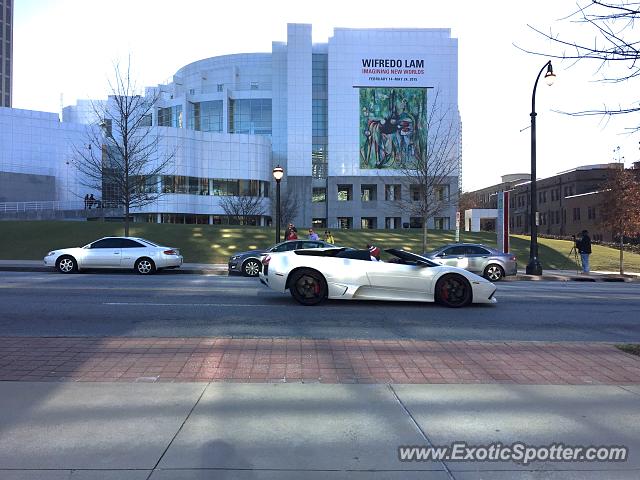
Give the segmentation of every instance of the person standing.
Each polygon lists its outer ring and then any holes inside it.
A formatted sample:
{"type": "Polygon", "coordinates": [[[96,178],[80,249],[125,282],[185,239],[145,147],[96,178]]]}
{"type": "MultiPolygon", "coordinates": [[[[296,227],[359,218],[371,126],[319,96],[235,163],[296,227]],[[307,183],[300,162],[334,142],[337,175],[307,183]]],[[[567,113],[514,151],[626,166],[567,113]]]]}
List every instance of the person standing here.
{"type": "Polygon", "coordinates": [[[335,244],[335,241],[333,236],[330,231],[326,230],[325,229],[324,236],[324,241],[331,244],[335,244]]]}
{"type": "Polygon", "coordinates": [[[309,229],[309,240],[319,241],[319,236],[313,229],[309,229]]]}
{"type": "Polygon", "coordinates": [[[591,244],[591,240],[588,234],[588,230],[582,230],[580,239],[575,243],[581,258],[582,268],[582,273],[589,274],[590,270],[590,256],[592,252],[591,244]]]}
{"type": "Polygon", "coordinates": [[[89,202],[89,194],[87,193],[84,198],[84,209],[86,210],[88,208],[89,202]]]}
{"type": "Polygon", "coordinates": [[[287,228],[285,232],[285,241],[298,239],[297,232],[297,230],[294,224],[290,223],[287,228]]]}
{"type": "Polygon", "coordinates": [[[91,209],[95,202],[95,199],[93,194],[92,193],[89,197],[88,202],[88,208],[91,209]]]}

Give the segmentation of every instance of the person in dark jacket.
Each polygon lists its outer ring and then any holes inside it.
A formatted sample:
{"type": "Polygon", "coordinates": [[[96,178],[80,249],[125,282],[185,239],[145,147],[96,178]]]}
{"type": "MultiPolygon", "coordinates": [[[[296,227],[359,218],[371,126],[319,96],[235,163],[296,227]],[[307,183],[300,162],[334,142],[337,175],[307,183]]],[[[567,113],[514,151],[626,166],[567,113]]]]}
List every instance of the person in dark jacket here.
{"type": "Polygon", "coordinates": [[[582,269],[584,274],[588,274],[590,270],[589,262],[592,251],[591,246],[591,240],[589,236],[587,230],[582,230],[580,238],[576,242],[576,246],[580,255],[582,264],[582,269]]]}

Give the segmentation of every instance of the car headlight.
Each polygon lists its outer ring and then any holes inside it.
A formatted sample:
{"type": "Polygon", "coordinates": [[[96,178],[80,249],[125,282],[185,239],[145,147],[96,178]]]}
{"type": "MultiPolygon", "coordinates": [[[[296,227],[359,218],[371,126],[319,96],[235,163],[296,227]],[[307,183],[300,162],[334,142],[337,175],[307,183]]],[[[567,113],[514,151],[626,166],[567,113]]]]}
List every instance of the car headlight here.
{"type": "Polygon", "coordinates": [[[48,252],[46,256],[51,256],[55,254],[57,252],[55,251],[51,251],[49,252],[48,252]]]}
{"type": "Polygon", "coordinates": [[[234,255],[236,256],[232,256],[231,259],[231,260],[235,260],[239,259],[239,255],[234,255]]]}

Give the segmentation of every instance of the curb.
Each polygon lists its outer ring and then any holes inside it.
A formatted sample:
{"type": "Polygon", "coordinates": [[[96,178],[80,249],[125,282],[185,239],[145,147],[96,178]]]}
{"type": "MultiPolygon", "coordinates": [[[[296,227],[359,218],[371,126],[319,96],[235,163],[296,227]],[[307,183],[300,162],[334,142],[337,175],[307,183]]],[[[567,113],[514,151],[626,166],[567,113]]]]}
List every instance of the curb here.
{"type": "Polygon", "coordinates": [[[505,277],[502,281],[508,282],[515,281],[550,281],[571,282],[569,281],[587,283],[602,282],[635,283],[639,283],[640,279],[634,277],[618,276],[606,276],[602,275],[594,276],[578,276],[556,275],[543,275],[539,276],[535,275],[519,274],[514,277],[505,277]]]}

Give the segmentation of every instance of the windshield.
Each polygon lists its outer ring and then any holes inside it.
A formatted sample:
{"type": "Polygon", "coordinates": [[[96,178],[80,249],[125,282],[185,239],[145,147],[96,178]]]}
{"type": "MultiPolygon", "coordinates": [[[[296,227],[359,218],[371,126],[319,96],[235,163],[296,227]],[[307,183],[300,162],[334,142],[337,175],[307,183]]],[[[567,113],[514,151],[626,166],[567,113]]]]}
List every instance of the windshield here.
{"type": "Polygon", "coordinates": [[[406,261],[417,262],[424,265],[432,267],[435,266],[439,266],[438,264],[425,257],[424,256],[409,252],[399,249],[392,249],[394,248],[385,250],[388,253],[402,260],[406,261]]]}

